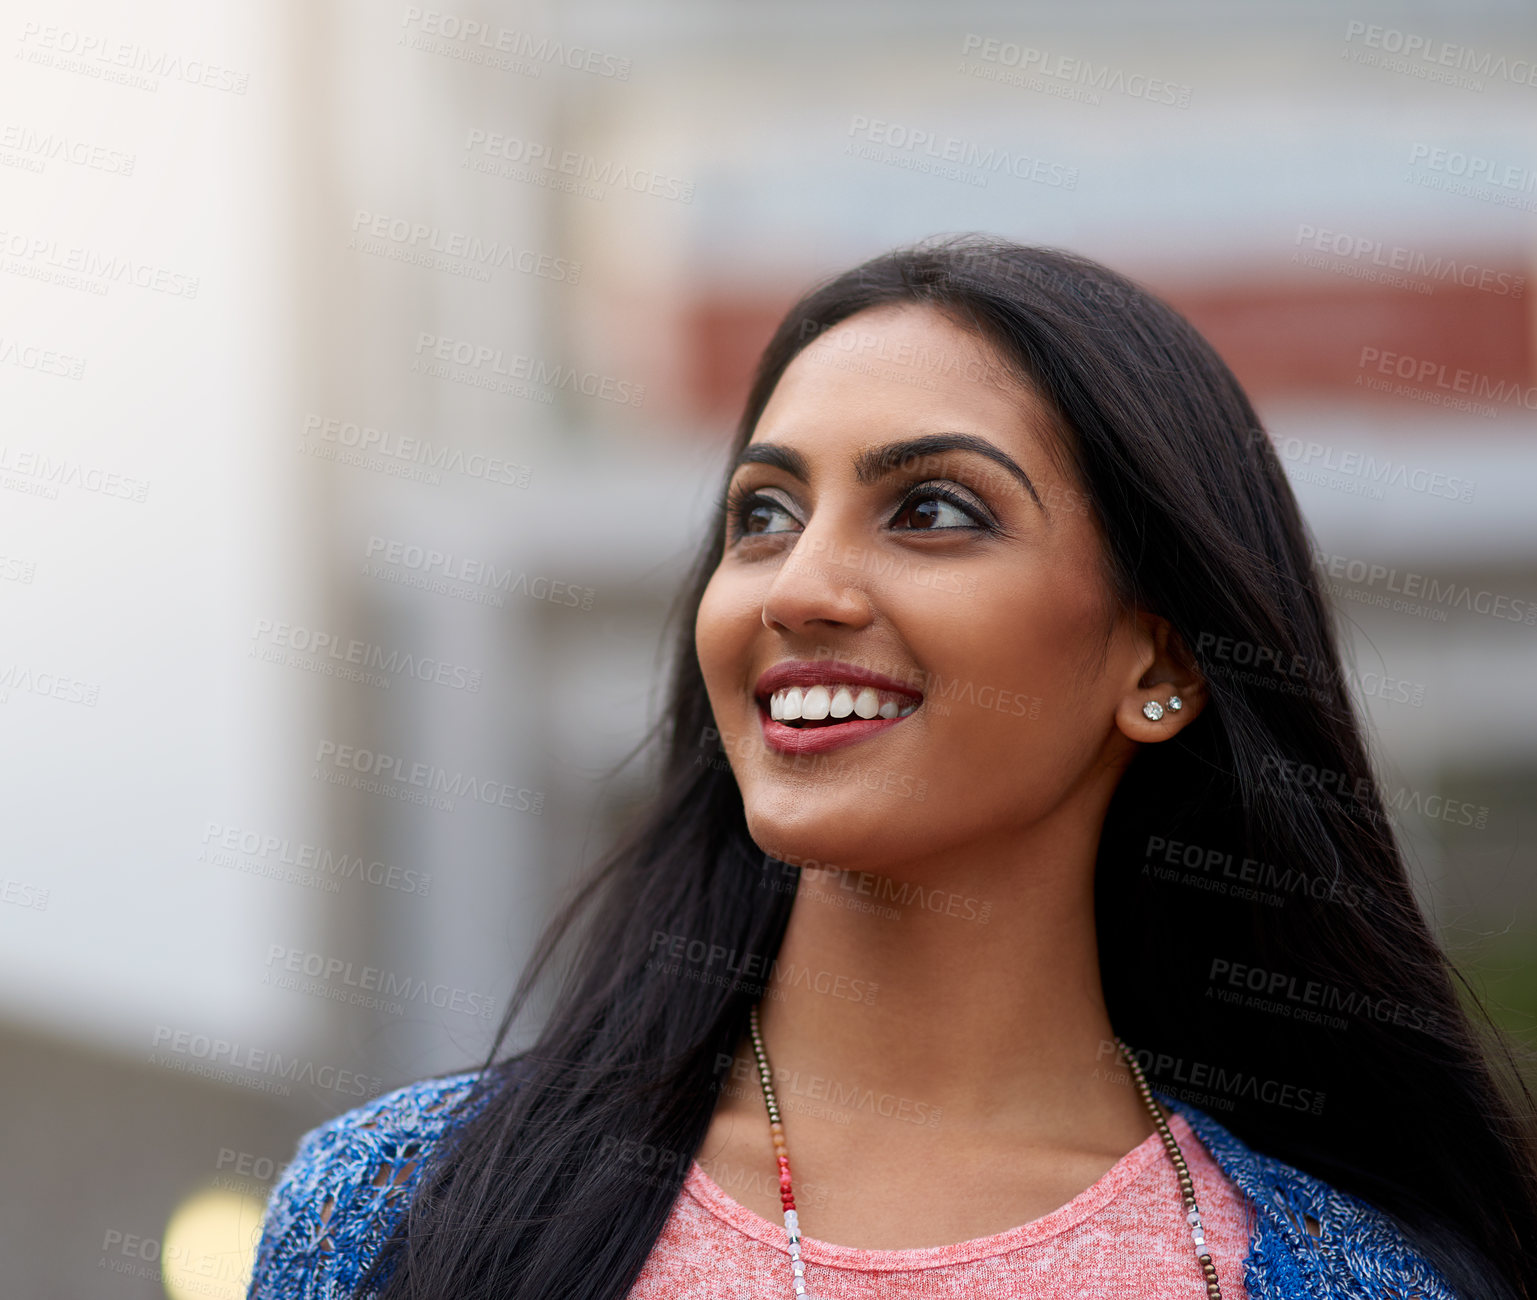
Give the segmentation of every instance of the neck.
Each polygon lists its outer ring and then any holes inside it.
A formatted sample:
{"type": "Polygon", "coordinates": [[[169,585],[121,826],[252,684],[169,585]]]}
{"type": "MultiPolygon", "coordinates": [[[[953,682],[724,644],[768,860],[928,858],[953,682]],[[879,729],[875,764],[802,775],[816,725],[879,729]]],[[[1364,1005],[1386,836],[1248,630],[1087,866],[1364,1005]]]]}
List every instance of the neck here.
{"type": "MultiPolygon", "coordinates": [[[[1093,904],[1093,866],[1097,827],[1091,835],[1042,837],[1031,853],[972,845],[881,873],[840,869],[802,871],[792,915],[758,1012],[781,1108],[848,1112],[847,1132],[875,1136],[890,1130],[892,1116],[936,1128],[940,1112],[946,1134],[970,1133],[1125,1149],[1153,1130],[1119,1060],[1100,982],[1093,904]]],[[[762,1107],[754,1072],[747,1096],[762,1107]]]]}

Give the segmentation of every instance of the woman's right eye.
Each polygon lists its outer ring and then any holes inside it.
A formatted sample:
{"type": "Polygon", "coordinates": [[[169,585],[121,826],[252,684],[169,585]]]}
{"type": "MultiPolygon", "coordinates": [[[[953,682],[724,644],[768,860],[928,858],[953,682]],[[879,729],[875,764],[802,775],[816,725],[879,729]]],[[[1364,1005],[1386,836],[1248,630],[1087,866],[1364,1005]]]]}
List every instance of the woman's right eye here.
{"type": "Polygon", "coordinates": [[[760,491],[734,489],[728,498],[727,516],[731,539],[790,531],[798,522],[786,505],[760,491]],[[792,527],[773,527],[772,522],[775,515],[787,517],[792,527]]]}

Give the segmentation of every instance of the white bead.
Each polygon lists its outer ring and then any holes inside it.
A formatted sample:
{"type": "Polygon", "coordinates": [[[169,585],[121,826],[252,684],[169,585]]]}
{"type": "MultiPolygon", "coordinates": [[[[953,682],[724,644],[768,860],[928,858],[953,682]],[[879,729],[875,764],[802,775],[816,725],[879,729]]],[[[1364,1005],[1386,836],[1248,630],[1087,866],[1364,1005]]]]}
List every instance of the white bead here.
{"type": "Polygon", "coordinates": [[[1198,1226],[1193,1233],[1193,1240],[1197,1246],[1204,1242],[1204,1236],[1201,1229],[1198,1226]]]}
{"type": "Polygon", "coordinates": [[[795,1276],[799,1277],[804,1275],[805,1264],[801,1261],[797,1260],[792,1262],[792,1272],[795,1276]]]}
{"type": "Polygon", "coordinates": [[[1211,1253],[1209,1248],[1203,1245],[1196,1246],[1196,1253],[1199,1258],[1210,1261],[1211,1257],[1211,1253]]]}
{"type": "Polygon", "coordinates": [[[789,1209],[784,1212],[785,1223],[788,1229],[798,1231],[798,1216],[797,1211],[793,1209],[789,1209]]]}

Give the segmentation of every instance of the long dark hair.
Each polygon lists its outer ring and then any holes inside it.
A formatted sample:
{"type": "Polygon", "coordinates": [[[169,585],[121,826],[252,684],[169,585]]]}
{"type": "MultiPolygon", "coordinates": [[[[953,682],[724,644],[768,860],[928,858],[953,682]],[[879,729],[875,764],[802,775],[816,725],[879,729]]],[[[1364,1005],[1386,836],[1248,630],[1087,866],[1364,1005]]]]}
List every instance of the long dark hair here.
{"type": "MultiPolygon", "coordinates": [[[[1127,278],[1067,252],[966,235],[883,254],[817,287],[791,308],[764,350],[731,450],[745,446],[784,368],[813,338],[863,309],[890,304],[928,304],[982,337],[1055,408],[1065,453],[1107,541],[1109,581],[1120,601],[1164,616],[1194,656],[1210,690],[1206,711],[1175,738],[1142,751],[1124,774],[1108,812],[1096,868],[1096,911],[1104,991],[1114,1030],[1136,1048],[1154,1086],[1210,1110],[1241,1139],[1389,1212],[1454,1286],[1471,1297],[1537,1298],[1537,1109],[1504,1037],[1442,952],[1412,891],[1368,758],[1298,506],[1251,405],[1228,367],[1184,317],[1127,278]],[[1318,990],[1318,1014],[1295,1016],[1252,1004],[1253,971],[1275,996],[1277,978],[1318,990]]],[[[717,733],[693,643],[695,614],[720,553],[724,510],[718,505],[679,603],[669,702],[657,732],[659,791],[545,933],[521,978],[464,1112],[429,1157],[410,1205],[364,1287],[386,1274],[384,1298],[620,1300],[641,1271],[709,1126],[724,1073],[789,919],[796,873],[755,846],[717,733]],[[544,975],[558,971],[549,1012],[532,1046],[498,1062],[506,1035],[544,975]],[[738,958],[683,979],[652,964],[658,935],[738,958]],[[649,1151],[645,1176],[615,1152],[649,1151]]]]}

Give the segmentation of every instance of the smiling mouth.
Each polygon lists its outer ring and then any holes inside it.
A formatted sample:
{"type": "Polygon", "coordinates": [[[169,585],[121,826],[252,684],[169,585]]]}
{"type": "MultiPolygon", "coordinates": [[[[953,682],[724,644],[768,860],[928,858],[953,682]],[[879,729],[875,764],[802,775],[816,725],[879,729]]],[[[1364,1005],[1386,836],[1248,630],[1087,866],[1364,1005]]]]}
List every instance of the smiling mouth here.
{"type": "Polygon", "coordinates": [[[795,686],[780,690],[759,701],[760,708],[774,721],[793,729],[829,728],[844,724],[878,720],[889,721],[909,716],[919,707],[922,699],[867,686],[835,685],[829,686],[815,685],[808,688],[795,686]]]}

